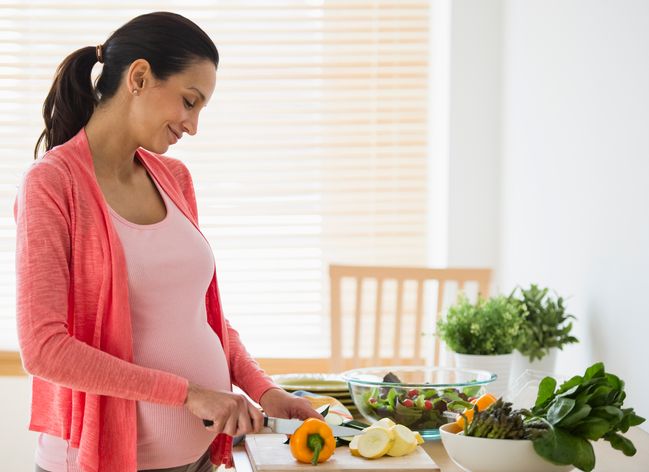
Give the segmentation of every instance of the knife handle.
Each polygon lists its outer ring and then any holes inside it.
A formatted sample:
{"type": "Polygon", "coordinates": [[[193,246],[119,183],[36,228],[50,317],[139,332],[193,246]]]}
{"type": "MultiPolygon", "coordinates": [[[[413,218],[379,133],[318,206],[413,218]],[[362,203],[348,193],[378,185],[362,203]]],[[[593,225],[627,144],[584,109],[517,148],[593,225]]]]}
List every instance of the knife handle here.
{"type": "MultiPolygon", "coordinates": [[[[208,427],[213,426],[214,422],[211,420],[204,419],[202,420],[205,427],[208,427]]],[[[268,425],[268,416],[265,416],[264,414],[264,427],[267,427],[268,425]]]]}

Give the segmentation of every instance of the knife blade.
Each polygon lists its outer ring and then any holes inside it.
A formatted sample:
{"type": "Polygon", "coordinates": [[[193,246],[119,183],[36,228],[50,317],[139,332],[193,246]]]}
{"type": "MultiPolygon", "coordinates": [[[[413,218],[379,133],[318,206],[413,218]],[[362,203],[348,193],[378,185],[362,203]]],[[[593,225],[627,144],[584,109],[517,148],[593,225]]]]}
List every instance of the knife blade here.
{"type": "MultiPolygon", "coordinates": [[[[298,427],[302,425],[303,420],[295,419],[287,419],[264,416],[264,427],[270,428],[272,432],[283,434],[293,434],[298,427]]],[[[341,437],[354,436],[363,432],[359,429],[341,426],[328,425],[330,426],[335,437],[341,437]]],[[[208,427],[213,425],[213,421],[209,420],[203,419],[203,424],[208,427]]]]}

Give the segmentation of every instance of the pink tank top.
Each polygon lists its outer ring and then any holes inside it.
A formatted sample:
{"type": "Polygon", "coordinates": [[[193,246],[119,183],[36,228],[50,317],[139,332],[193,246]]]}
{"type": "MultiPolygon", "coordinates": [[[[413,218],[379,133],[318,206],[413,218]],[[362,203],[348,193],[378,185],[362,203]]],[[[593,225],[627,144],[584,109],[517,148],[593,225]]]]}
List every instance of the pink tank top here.
{"type": "MultiPolygon", "coordinates": [[[[221,342],[207,322],[205,302],[205,295],[214,273],[214,261],[211,249],[203,237],[156,183],[157,188],[165,203],[167,214],[162,221],[149,225],[138,225],[125,219],[109,208],[115,227],[123,246],[127,262],[129,297],[132,319],[134,363],[183,376],[193,383],[216,390],[230,390],[230,378],[221,342]]],[[[191,414],[187,408],[137,401],[137,461],[139,470],[176,467],[194,462],[205,453],[216,435],[204,429],[201,419],[191,414]]],[[[76,460],[78,450],[69,446],[68,441],[42,432],[39,436],[36,452],[36,464],[50,472],[79,472],[76,460]]]]}

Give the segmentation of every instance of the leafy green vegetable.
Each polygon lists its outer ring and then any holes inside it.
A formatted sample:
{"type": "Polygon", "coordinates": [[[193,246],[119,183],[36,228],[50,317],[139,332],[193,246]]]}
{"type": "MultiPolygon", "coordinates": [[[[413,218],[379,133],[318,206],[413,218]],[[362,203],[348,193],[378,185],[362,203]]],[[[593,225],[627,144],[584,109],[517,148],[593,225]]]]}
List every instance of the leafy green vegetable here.
{"type": "Polygon", "coordinates": [[[511,411],[511,404],[499,400],[482,412],[475,411],[473,421],[465,429],[465,435],[490,438],[532,439],[535,451],[550,462],[562,465],[572,465],[584,471],[589,472],[595,467],[595,457],[591,441],[603,439],[609,442],[613,448],[621,451],[628,456],[634,455],[636,450],[632,442],[620,434],[626,432],[631,427],[643,423],[645,419],[635,414],[633,408],[621,408],[625,397],[624,382],[615,375],[606,373],[603,363],[596,363],[589,367],[582,376],[575,376],[557,388],[555,379],[547,377],[540,382],[536,401],[531,411],[525,410],[511,411]]]}
{"type": "Polygon", "coordinates": [[[623,436],[617,433],[610,433],[604,438],[609,441],[612,447],[623,452],[627,456],[632,456],[636,454],[636,449],[632,442],[623,436]]]}
{"type": "Polygon", "coordinates": [[[462,401],[464,400],[460,400],[458,401],[452,401],[447,404],[447,406],[448,410],[460,413],[464,411],[465,409],[469,408],[469,409],[474,407],[474,404],[470,402],[462,401]]]}
{"type": "Polygon", "coordinates": [[[595,455],[591,444],[585,439],[569,434],[558,428],[553,428],[547,433],[535,440],[533,444],[536,452],[547,460],[556,464],[571,464],[585,471],[593,470],[595,463],[595,455]]]}
{"type": "Polygon", "coordinates": [[[553,425],[557,424],[567,416],[573,409],[575,405],[575,400],[570,398],[559,397],[556,402],[554,402],[547,412],[547,418],[549,422],[553,425]]]}
{"type": "Polygon", "coordinates": [[[556,380],[550,377],[545,377],[540,383],[539,387],[535,407],[543,403],[550,398],[551,398],[554,393],[556,386],[556,380]]]}
{"type": "Polygon", "coordinates": [[[633,443],[618,432],[627,432],[630,426],[641,424],[645,419],[635,414],[633,408],[622,409],[622,404],[626,396],[623,381],[613,374],[606,373],[603,363],[596,363],[589,367],[582,376],[576,376],[564,383],[554,392],[555,380],[548,377],[542,380],[530,418],[539,418],[547,421],[550,427],[543,436],[534,440],[534,449],[543,457],[557,464],[571,464],[584,471],[591,471],[595,465],[595,458],[592,446],[589,441],[606,440],[615,448],[627,455],[635,454],[633,443]]]}
{"type": "Polygon", "coordinates": [[[478,397],[482,389],[482,386],[478,385],[474,385],[476,386],[465,387],[462,389],[462,393],[468,397],[478,397]]]}

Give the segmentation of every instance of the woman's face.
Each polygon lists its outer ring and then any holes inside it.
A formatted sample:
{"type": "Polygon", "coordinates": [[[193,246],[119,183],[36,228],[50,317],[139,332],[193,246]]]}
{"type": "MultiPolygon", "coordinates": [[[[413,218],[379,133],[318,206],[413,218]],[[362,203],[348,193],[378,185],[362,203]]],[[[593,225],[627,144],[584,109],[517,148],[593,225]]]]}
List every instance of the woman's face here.
{"type": "Polygon", "coordinates": [[[206,59],[194,63],[182,72],[173,75],[162,81],[151,78],[144,81],[143,87],[134,94],[132,108],[135,138],[139,145],[150,151],[160,154],[165,153],[171,145],[176,143],[184,133],[193,135],[197,133],[199,115],[202,109],[210,99],[215,88],[216,68],[214,64],[206,59]]]}

